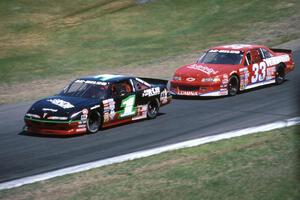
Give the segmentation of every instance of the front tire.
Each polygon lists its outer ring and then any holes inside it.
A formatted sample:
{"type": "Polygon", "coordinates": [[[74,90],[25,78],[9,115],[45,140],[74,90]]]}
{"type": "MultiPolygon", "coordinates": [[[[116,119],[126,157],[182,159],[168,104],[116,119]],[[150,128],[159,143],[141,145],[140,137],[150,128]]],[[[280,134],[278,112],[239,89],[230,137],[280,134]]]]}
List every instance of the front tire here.
{"type": "Polygon", "coordinates": [[[228,96],[234,96],[238,93],[239,89],[239,80],[237,76],[235,75],[234,75],[230,77],[228,84],[228,96]]]}
{"type": "Polygon", "coordinates": [[[285,68],[283,64],[281,64],[283,63],[279,64],[276,68],[275,83],[278,85],[282,84],[285,80],[285,68]]]}
{"type": "Polygon", "coordinates": [[[101,116],[99,112],[95,111],[93,113],[92,111],[88,117],[87,122],[87,132],[90,133],[95,133],[101,128],[102,122],[101,116]]]}
{"type": "Polygon", "coordinates": [[[148,119],[152,119],[156,118],[159,112],[159,104],[157,100],[153,101],[152,101],[148,103],[147,116],[148,119]]]}

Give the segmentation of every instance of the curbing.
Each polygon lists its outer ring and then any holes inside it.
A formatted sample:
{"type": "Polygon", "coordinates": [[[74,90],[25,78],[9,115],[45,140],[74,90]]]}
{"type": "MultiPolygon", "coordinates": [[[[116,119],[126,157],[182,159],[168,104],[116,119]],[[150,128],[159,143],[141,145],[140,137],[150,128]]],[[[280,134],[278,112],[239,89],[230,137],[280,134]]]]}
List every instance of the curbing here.
{"type": "Polygon", "coordinates": [[[300,124],[300,117],[295,117],[297,118],[293,118],[253,127],[232,131],[216,135],[190,140],[183,142],[178,143],[155,148],[131,153],[123,155],[110,158],[78,165],[57,170],[40,174],[22,178],[6,182],[0,183],[0,190],[9,189],[33,183],[40,181],[47,180],[56,177],[80,172],[104,166],[136,159],[150,156],[158,154],[169,151],[190,147],[192,147],[217,141],[251,134],[259,132],[269,131],[271,130],[288,127],[300,124]]]}

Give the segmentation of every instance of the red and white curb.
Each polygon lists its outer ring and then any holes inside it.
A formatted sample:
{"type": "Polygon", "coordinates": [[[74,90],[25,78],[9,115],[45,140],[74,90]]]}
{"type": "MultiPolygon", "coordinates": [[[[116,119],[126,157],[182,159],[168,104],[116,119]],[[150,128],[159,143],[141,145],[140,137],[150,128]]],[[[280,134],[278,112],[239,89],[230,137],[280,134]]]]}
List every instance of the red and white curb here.
{"type": "Polygon", "coordinates": [[[260,132],[268,131],[276,129],[288,127],[300,124],[300,117],[299,117],[289,119],[263,125],[232,131],[216,135],[199,138],[165,146],[136,152],[101,160],[78,165],[57,170],[49,172],[31,176],[18,179],[6,182],[0,183],[0,190],[13,188],[28,184],[34,183],[40,181],[47,180],[56,177],[80,172],[104,166],[136,159],[150,156],[158,154],[169,151],[190,147],[192,147],[221,140],[226,139],[247,135],[260,132]]]}

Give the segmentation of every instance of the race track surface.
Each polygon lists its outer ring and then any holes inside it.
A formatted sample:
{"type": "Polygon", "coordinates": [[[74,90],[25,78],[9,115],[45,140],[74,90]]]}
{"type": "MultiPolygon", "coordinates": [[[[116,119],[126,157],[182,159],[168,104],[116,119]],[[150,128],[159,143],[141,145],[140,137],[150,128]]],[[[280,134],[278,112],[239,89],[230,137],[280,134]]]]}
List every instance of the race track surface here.
{"type": "Polygon", "coordinates": [[[298,108],[299,100],[298,95],[300,83],[300,69],[298,69],[300,61],[300,51],[294,53],[294,57],[296,62],[296,67],[295,71],[288,75],[288,79],[285,83],[279,86],[274,85],[242,93],[237,96],[233,97],[206,99],[175,99],[171,105],[161,108],[161,115],[154,120],[146,120],[107,129],[98,132],[97,134],[66,138],[26,135],[22,132],[23,122],[23,116],[33,102],[14,105],[6,105],[0,106],[0,182],[4,182],[10,180],[62,168],[87,162],[111,157],[132,152],[201,137],[252,126],[259,125],[283,119],[299,116],[298,108]]]}

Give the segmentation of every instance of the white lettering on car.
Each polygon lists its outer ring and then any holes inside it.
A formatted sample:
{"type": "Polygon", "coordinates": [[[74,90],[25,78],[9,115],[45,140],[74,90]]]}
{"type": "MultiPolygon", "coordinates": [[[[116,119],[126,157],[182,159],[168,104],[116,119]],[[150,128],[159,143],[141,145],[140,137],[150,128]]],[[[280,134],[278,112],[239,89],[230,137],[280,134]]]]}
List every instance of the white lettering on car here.
{"type": "Polygon", "coordinates": [[[149,97],[154,96],[160,94],[160,88],[158,87],[154,87],[156,88],[152,88],[144,90],[144,91],[142,95],[142,97],[144,97],[148,96],[149,97]]]}
{"type": "Polygon", "coordinates": [[[218,72],[213,69],[205,66],[193,64],[193,65],[187,67],[187,68],[196,70],[201,71],[209,75],[211,74],[215,74],[218,72]]]}
{"type": "Polygon", "coordinates": [[[53,104],[58,106],[64,109],[74,108],[73,107],[75,106],[70,103],[60,99],[50,99],[46,101],[53,103],[51,104],[53,104]]]}

